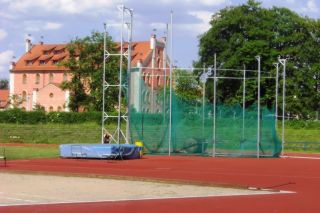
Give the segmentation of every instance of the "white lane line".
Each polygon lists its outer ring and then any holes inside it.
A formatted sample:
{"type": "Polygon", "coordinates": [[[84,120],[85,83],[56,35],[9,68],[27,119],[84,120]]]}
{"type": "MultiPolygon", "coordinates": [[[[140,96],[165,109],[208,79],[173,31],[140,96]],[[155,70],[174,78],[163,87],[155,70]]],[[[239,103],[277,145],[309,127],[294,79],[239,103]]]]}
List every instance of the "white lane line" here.
{"type": "Polygon", "coordinates": [[[320,160],[320,157],[311,157],[297,156],[281,156],[281,158],[289,158],[304,159],[319,160],[320,160]]]}
{"type": "Polygon", "coordinates": [[[5,197],[5,199],[10,200],[21,201],[31,203],[35,203],[38,201],[33,200],[23,199],[11,197],[5,197]]]}
{"type": "Polygon", "coordinates": [[[61,202],[42,202],[34,203],[14,204],[0,204],[0,207],[13,206],[23,206],[38,205],[42,205],[71,204],[79,204],[92,203],[113,202],[120,202],[133,201],[156,200],[177,199],[188,199],[195,198],[199,199],[204,198],[212,198],[227,197],[236,196],[234,197],[242,196],[246,196],[265,195],[269,195],[288,194],[292,194],[297,192],[287,191],[283,191],[281,190],[278,192],[262,191],[255,194],[238,194],[218,195],[198,196],[190,196],[170,197],[171,196],[165,197],[161,197],[157,198],[153,197],[149,198],[126,199],[117,199],[97,200],[87,201],[61,202]]]}

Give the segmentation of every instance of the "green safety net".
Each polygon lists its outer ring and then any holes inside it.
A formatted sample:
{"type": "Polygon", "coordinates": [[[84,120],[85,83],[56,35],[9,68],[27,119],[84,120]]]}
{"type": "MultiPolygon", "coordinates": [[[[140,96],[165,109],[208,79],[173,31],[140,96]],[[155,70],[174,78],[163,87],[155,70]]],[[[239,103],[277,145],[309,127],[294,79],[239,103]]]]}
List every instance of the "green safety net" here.
{"type": "Polygon", "coordinates": [[[258,144],[257,105],[253,104],[244,110],[239,104],[232,105],[216,104],[215,125],[214,124],[214,112],[213,103],[208,101],[206,97],[190,98],[187,99],[181,96],[176,90],[175,81],[172,91],[172,111],[170,112],[170,88],[163,86],[168,80],[167,75],[159,75],[160,72],[143,69],[136,69],[131,71],[131,88],[129,109],[130,127],[130,136],[133,143],[136,141],[143,141],[145,152],[149,154],[193,155],[216,156],[235,156],[255,157],[259,155],[261,157],[276,157],[280,155],[281,149],[281,143],[276,135],[274,111],[265,107],[261,107],[260,120],[260,141],[258,144]],[[171,127],[170,124],[170,115],[171,113],[171,127]]]}

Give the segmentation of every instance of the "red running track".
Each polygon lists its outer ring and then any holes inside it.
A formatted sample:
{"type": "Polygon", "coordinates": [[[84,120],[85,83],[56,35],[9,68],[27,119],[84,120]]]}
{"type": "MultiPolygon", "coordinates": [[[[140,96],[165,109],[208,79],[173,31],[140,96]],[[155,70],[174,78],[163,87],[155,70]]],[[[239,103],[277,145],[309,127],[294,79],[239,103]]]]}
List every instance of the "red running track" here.
{"type": "Polygon", "coordinates": [[[114,213],[121,212],[131,213],[142,212],[162,213],[173,212],[191,213],[198,212],[256,212],[260,213],[281,212],[291,212],[316,213],[320,212],[320,159],[296,159],[292,158],[278,159],[257,159],[235,158],[183,157],[148,156],[140,160],[116,161],[94,160],[60,159],[51,159],[10,161],[7,168],[0,167],[0,170],[29,172],[64,173],[86,175],[99,175],[132,177],[190,182],[246,186],[287,190],[297,192],[292,194],[223,197],[175,199],[139,201],[101,202],[96,203],[66,204],[0,207],[0,212],[67,212],[110,212],[114,213]]]}

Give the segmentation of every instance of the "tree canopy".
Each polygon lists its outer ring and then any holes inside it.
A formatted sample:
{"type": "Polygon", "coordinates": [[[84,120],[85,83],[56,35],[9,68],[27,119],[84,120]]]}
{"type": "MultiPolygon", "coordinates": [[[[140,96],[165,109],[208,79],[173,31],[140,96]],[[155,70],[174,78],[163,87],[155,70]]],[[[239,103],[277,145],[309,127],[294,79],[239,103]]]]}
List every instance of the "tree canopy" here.
{"type": "Polygon", "coordinates": [[[9,81],[6,79],[0,79],[0,89],[9,89],[9,81]]]}
{"type": "MultiPolygon", "coordinates": [[[[261,70],[264,71],[263,76],[275,76],[275,68],[273,63],[277,62],[277,57],[287,58],[287,111],[295,115],[306,117],[320,110],[320,21],[300,16],[286,8],[282,8],[274,7],[269,9],[261,7],[260,3],[253,0],[249,0],[246,4],[234,7],[227,7],[212,15],[211,27],[207,32],[200,36],[199,53],[199,61],[195,62],[195,66],[200,67],[214,64],[214,53],[217,53],[217,66],[221,68],[243,69],[244,65],[249,70],[257,70],[257,62],[254,56],[261,55],[261,70]]],[[[218,101],[225,103],[241,103],[242,85],[242,80],[225,80],[219,79],[218,86],[218,101]]],[[[262,79],[261,86],[262,103],[270,107],[274,105],[275,81],[270,79],[262,79]]],[[[253,81],[247,81],[247,105],[253,104],[256,99],[257,92],[257,84],[253,81]]],[[[238,76],[243,76],[242,72],[229,72],[219,71],[219,75],[238,76]]],[[[247,77],[255,77],[258,75],[253,72],[247,72],[247,77]]],[[[212,99],[212,92],[208,91],[209,98],[212,99]]],[[[209,84],[208,89],[212,88],[209,84]]],[[[278,93],[281,94],[281,88],[278,93]]]]}
{"type": "MultiPolygon", "coordinates": [[[[64,89],[68,89],[71,91],[69,107],[73,111],[79,111],[79,109],[84,109],[90,111],[101,111],[102,109],[103,62],[104,44],[104,34],[99,32],[92,32],[91,35],[83,38],[77,38],[73,40],[68,44],[67,48],[70,54],[69,59],[61,64],[69,69],[72,77],[71,81],[63,82],[62,87],[64,89]]],[[[115,83],[117,80],[119,63],[118,62],[118,58],[112,57],[108,59],[106,66],[106,78],[108,82],[115,83]]],[[[117,99],[117,91],[110,88],[106,92],[106,101],[105,106],[107,110],[112,111],[117,99]]],[[[107,34],[107,48],[109,52],[116,52],[116,44],[113,42],[111,37],[107,34]]]]}

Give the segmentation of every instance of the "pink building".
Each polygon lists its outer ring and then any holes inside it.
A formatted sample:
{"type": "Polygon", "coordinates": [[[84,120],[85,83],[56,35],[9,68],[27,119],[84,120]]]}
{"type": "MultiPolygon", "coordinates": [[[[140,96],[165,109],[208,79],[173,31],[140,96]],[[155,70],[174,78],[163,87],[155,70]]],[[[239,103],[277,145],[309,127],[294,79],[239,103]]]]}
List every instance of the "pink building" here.
{"type": "MultiPolygon", "coordinates": [[[[66,48],[67,44],[45,44],[41,43],[33,45],[28,38],[26,41],[26,53],[15,63],[13,62],[10,67],[10,97],[17,103],[17,107],[30,111],[38,107],[42,107],[47,111],[69,111],[68,104],[70,93],[68,90],[63,91],[60,86],[63,81],[69,81],[71,78],[68,68],[56,65],[60,62],[68,59],[69,54],[66,48]]],[[[153,89],[160,85],[164,85],[164,79],[156,76],[150,77],[151,74],[164,72],[163,69],[156,70],[156,68],[160,68],[167,67],[167,58],[165,52],[165,39],[157,40],[155,35],[152,35],[149,41],[137,42],[133,42],[132,47],[132,59],[131,61],[132,67],[149,67],[153,69],[143,69],[144,80],[153,86],[153,89]]]]}

